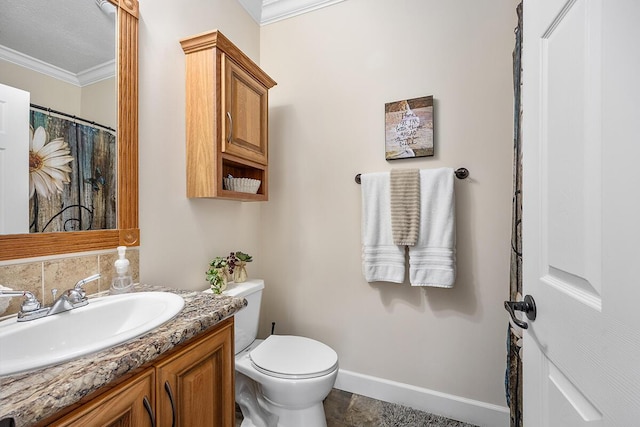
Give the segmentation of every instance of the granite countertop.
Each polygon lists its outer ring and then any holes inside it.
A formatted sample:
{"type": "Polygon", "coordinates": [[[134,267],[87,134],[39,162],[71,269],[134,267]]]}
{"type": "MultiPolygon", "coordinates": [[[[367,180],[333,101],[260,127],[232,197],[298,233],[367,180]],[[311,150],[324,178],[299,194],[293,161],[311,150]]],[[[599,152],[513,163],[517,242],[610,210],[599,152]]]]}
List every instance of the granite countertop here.
{"type": "Polygon", "coordinates": [[[181,295],[185,301],[184,309],[174,318],[150,332],[114,347],[63,363],[27,372],[0,377],[0,420],[13,417],[17,427],[26,426],[36,423],[77,402],[89,394],[134,370],[153,361],[164,353],[196,336],[214,325],[231,316],[247,304],[245,299],[192,291],[183,291],[148,285],[136,285],[136,291],[169,291],[181,295]]]}

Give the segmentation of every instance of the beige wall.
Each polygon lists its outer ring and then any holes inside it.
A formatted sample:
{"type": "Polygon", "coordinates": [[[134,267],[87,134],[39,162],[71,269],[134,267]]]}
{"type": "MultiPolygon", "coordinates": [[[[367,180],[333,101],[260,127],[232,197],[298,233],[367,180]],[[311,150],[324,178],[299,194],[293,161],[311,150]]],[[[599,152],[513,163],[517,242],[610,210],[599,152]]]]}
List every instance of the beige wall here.
{"type": "Polygon", "coordinates": [[[117,123],[116,95],[117,91],[115,78],[106,79],[93,84],[80,87],[12,63],[4,60],[0,60],[0,83],[21,89],[30,92],[30,102],[38,105],[56,110],[115,128],[117,123]]]}
{"type": "Polygon", "coordinates": [[[81,88],[46,75],[14,64],[0,59],[0,83],[15,87],[30,92],[31,96],[30,102],[42,106],[50,108],[70,114],[80,115],[81,111],[81,88]]]}
{"type": "MultiPolygon", "coordinates": [[[[158,0],[140,3],[140,277],[143,282],[185,288],[205,288],[204,272],[211,257],[239,249],[255,255],[248,274],[266,279],[261,334],[266,335],[273,320],[278,333],[295,333],[319,339],[336,348],[343,369],[503,406],[506,320],[501,304],[508,294],[511,169],[512,93],[510,67],[516,0],[497,0],[492,2],[416,0],[353,0],[260,28],[234,0],[193,0],[188,3],[158,0]],[[217,27],[280,83],[270,92],[270,202],[248,203],[214,200],[190,200],[185,197],[185,122],[184,57],[178,41],[184,37],[217,27]],[[385,170],[395,166],[427,168],[445,166],[470,168],[471,180],[456,182],[458,241],[458,280],[453,290],[423,289],[388,283],[367,284],[362,277],[360,262],[360,189],[353,181],[355,173],[385,170]],[[436,157],[390,163],[384,161],[384,102],[434,94],[436,117],[436,157]]],[[[34,277],[6,267],[7,280],[34,277]]]]}
{"type": "Polygon", "coordinates": [[[106,79],[83,87],[81,91],[81,111],[80,116],[90,121],[94,121],[100,124],[113,128],[117,128],[117,82],[115,76],[114,78],[106,79]]]}
{"type": "Polygon", "coordinates": [[[215,255],[226,256],[231,250],[241,250],[254,256],[256,260],[248,266],[249,274],[256,278],[262,258],[258,252],[258,233],[262,224],[259,203],[244,203],[232,201],[186,198],[185,142],[185,57],[178,40],[183,38],[217,28],[255,61],[259,61],[259,28],[236,0],[192,0],[188,2],[155,0],[140,2],[140,180],[141,278],[148,283],[203,289],[208,285],[204,278],[209,262],[215,255]]]}
{"type": "Polygon", "coordinates": [[[260,331],[265,335],[275,320],[277,333],[306,335],[326,342],[338,352],[342,369],[504,406],[505,343],[507,320],[501,303],[508,296],[512,145],[512,103],[511,54],[514,44],[515,0],[485,2],[420,0],[349,0],[331,7],[265,26],[261,30],[261,65],[279,84],[270,93],[270,200],[262,210],[261,254],[266,285],[260,331]],[[424,289],[389,283],[366,284],[361,273],[360,234],[361,193],[354,181],[355,174],[407,167],[431,168],[467,166],[472,179],[456,182],[458,278],[454,289],[424,289]],[[435,98],[435,157],[387,162],[384,158],[384,102],[431,95],[435,98]]]}

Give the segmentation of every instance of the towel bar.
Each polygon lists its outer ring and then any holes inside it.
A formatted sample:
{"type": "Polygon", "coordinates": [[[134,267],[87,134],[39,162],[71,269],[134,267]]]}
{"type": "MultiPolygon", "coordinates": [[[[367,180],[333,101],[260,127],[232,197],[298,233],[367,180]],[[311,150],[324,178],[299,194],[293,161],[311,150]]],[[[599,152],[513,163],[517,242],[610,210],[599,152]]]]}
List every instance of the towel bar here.
{"type": "MultiPolygon", "coordinates": [[[[454,173],[457,179],[466,179],[469,175],[469,170],[463,167],[455,170],[454,173]]],[[[360,173],[355,176],[355,181],[357,184],[361,184],[361,175],[360,173]]]]}

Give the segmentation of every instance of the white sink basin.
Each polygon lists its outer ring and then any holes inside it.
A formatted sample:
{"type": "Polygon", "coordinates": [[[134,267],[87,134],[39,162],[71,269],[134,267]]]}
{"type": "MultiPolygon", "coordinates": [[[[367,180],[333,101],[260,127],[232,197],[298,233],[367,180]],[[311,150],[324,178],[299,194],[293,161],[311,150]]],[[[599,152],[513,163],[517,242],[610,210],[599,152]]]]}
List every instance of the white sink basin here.
{"type": "Polygon", "coordinates": [[[141,292],[90,299],[88,305],[62,313],[26,322],[17,322],[16,317],[0,322],[0,375],[7,375],[55,364],[117,345],[148,332],[169,320],[181,311],[184,305],[184,299],[178,295],[167,292],[141,292]]]}

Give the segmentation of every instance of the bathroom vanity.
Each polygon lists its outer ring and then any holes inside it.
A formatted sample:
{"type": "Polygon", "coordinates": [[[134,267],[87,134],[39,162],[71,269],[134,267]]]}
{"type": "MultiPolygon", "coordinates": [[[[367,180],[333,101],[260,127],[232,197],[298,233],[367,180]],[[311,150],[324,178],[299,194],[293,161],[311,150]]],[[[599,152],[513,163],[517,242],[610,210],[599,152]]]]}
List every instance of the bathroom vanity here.
{"type": "MultiPolygon", "coordinates": [[[[185,306],[177,316],[149,333],[112,348],[64,363],[33,371],[0,377],[0,419],[13,418],[16,426],[67,426],[106,425],[164,426],[179,425],[216,425],[233,427],[234,423],[234,381],[233,314],[246,305],[246,300],[197,292],[175,291],[185,299],[185,306]]],[[[147,286],[141,286],[143,291],[160,290],[147,286]]]]}

